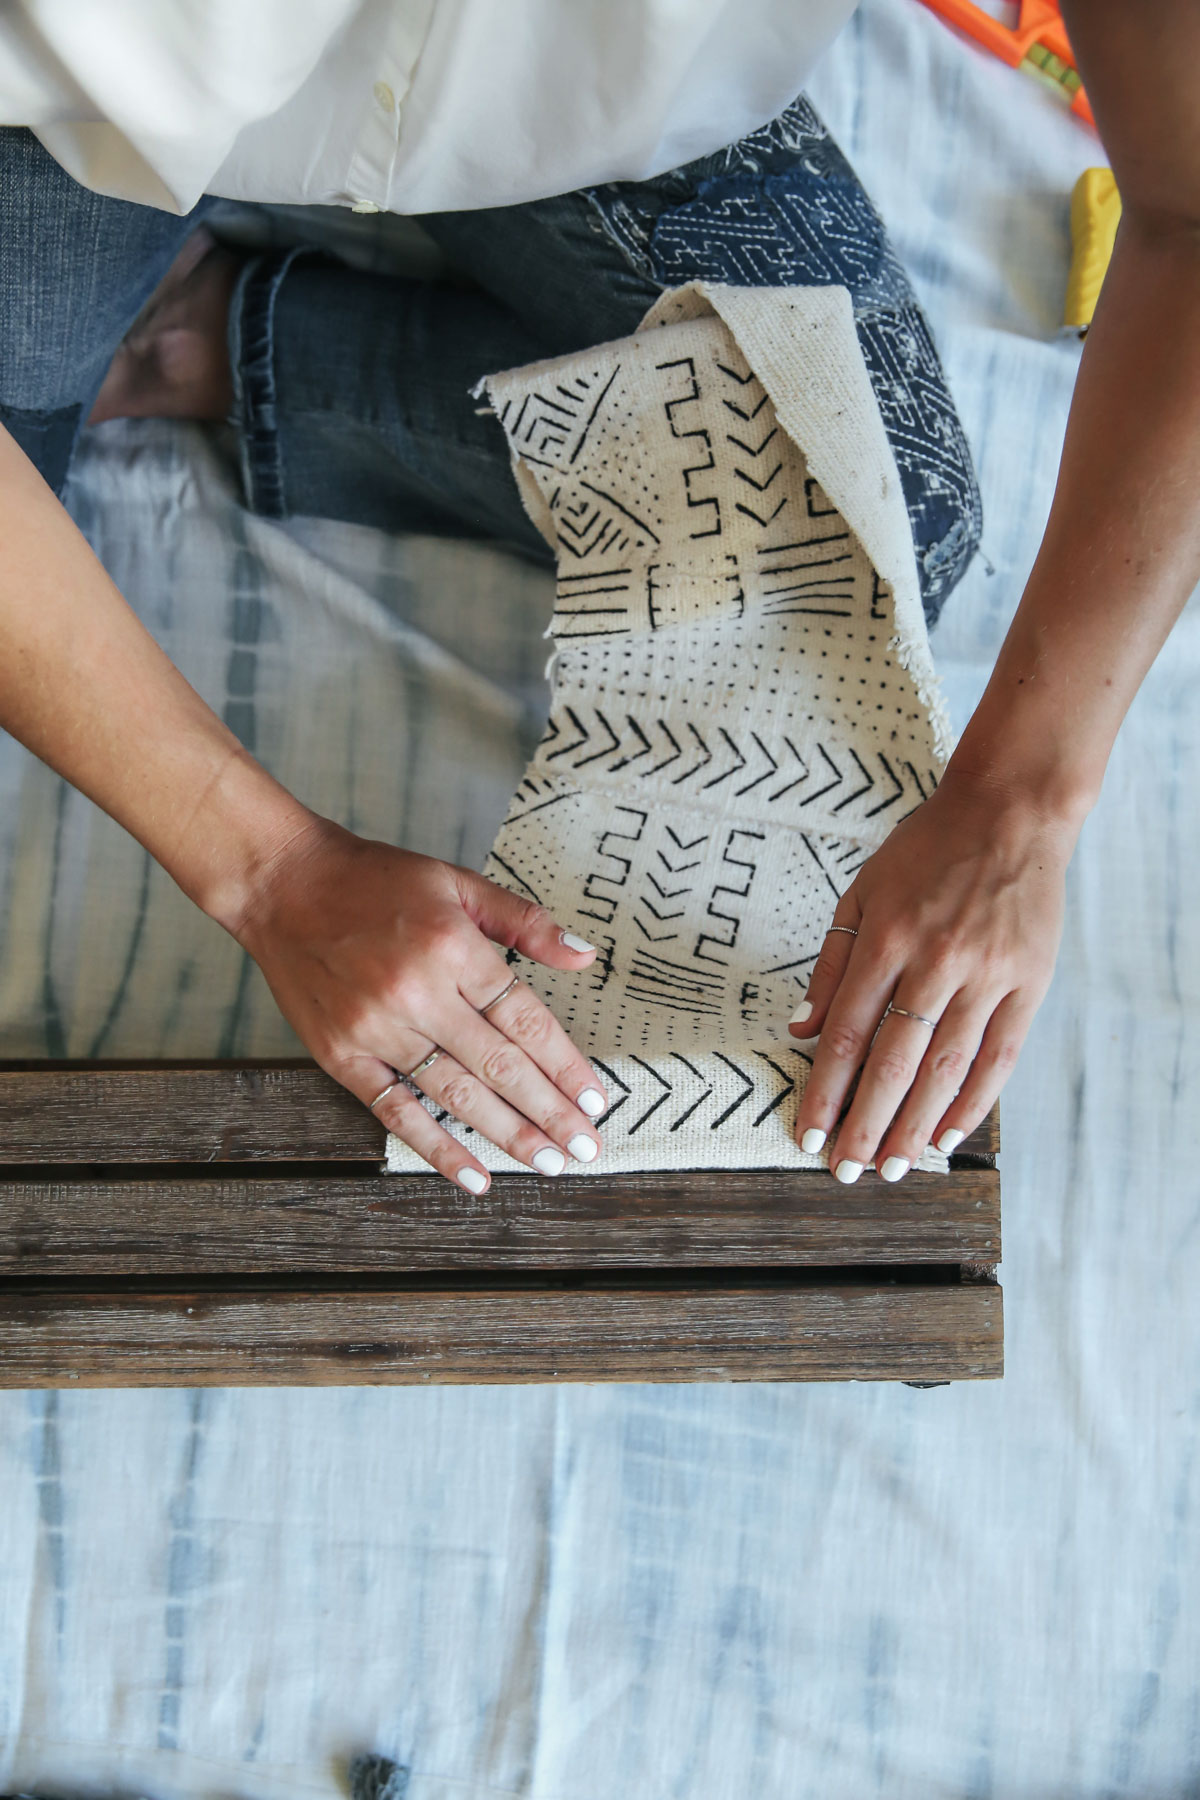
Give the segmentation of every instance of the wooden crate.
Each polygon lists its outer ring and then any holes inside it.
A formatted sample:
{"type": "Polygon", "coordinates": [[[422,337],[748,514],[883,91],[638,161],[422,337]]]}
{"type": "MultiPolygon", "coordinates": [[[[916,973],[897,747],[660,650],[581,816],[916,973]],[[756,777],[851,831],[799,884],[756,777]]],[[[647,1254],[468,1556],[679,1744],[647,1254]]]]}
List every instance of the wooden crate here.
{"type": "Polygon", "coordinates": [[[45,1063],[0,1063],[0,1387],[597,1381],[902,1380],[918,1385],[1001,1376],[1000,1199],[996,1113],[957,1151],[949,1176],[914,1173],[892,1187],[871,1172],[847,1188],[820,1171],[700,1171],[615,1177],[498,1175],[478,1199],[437,1178],[383,1173],[384,1130],[367,1110],[311,1064],[45,1063]]]}

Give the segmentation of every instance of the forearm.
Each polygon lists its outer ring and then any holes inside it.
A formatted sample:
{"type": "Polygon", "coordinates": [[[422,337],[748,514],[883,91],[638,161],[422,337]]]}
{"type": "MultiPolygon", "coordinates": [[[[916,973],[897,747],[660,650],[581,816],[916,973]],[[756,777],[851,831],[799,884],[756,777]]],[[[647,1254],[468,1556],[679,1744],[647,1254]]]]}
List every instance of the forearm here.
{"type": "Polygon", "coordinates": [[[960,788],[981,782],[1004,788],[1048,816],[1078,823],[1095,800],[1115,735],[1138,687],[1200,575],[1200,333],[1200,116],[1194,102],[1194,73],[1200,53],[1200,17],[1193,0],[1063,0],[1062,11],[1123,201],[1124,219],[1081,363],[1053,506],[1041,551],[985,694],[949,766],[960,788]]]}
{"type": "Polygon", "coordinates": [[[264,871],[286,843],[311,820],[311,815],[254,761],[173,665],[132,612],[60,504],[6,433],[0,427],[0,724],[130,831],[202,909],[234,931],[264,871]]]}
{"type": "Polygon", "coordinates": [[[1082,359],[1052,508],[1041,549],[980,705],[968,724],[947,771],[953,780],[983,781],[1058,818],[1080,823],[1095,800],[1119,725],[1200,574],[1200,333],[1200,231],[1126,216],[1082,359]]]}

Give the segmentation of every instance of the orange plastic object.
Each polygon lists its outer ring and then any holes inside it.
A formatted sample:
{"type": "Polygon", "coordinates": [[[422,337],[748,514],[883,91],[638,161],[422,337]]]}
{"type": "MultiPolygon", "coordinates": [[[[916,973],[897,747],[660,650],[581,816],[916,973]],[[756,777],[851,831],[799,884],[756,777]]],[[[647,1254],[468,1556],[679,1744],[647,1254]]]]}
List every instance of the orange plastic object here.
{"type": "Polygon", "coordinates": [[[1071,110],[1094,129],[1094,117],[1077,72],[1067,33],[1055,0],[1019,0],[1018,24],[1008,27],[971,0],[923,0],[932,11],[973,38],[993,54],[1013,66],[1027,65],[1034,74],[1047,74],[1069,100],[1071,110]]]}

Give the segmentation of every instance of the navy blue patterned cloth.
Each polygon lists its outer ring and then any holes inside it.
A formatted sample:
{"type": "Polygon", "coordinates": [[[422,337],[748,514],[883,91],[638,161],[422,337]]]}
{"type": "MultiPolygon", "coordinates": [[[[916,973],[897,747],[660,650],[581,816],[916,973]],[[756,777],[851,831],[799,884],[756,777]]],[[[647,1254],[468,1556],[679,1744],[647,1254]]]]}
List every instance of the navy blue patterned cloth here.
{"type": "Polygon", "coordinates": [[[858,337],[896,461],[913,530],[924,611],[931,625],[978,547],[982,524],[981,500],[971,456],[925,317],[876,211],[850,165],[809,101],[801,95],[782,115],[734,145],[649,184],[618,183],[587,191],[608,233],[617,237],[632,264],[665,288],[700,279],[744,285],[844,285],[851,295],[858,337]]]}

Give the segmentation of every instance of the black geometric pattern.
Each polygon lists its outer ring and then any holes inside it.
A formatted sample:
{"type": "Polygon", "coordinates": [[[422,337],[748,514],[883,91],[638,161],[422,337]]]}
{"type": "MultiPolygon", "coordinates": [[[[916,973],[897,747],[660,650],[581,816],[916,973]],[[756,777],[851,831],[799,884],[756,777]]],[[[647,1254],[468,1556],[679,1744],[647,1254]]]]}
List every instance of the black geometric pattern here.
{"type": "Polygon", "coordinates": [[[635,268],[670,289],[700,279],[754,287],[843,285],[851,295],[858,338],[898,469],[913,533],[923,606],[931,627],[979,545],[983,510],[970,452],[924,315],[874,207],[846,158],[809,101],[802,95],[780,116],[738,143],[648,184],[615,183],[588,190],[588,198],[635,268]]]}
{"type": "MultiPolygon", "coordinates": [[[[528,505],[558,549],[551,713],[483,872],[541,905],[597,946],[596,962],[582,975],[521,963],[521,974],[605,1077],[612,1105],[602,1124],[605,1169],[785,1165],[809,1161],[790,1133],[808,1061],[783,1030],[819,953],[834,906],[876,845],[936,787],[940,750],[922,683],[933,679],[926,646],[898,619],[893,590],[775,412],[788,365],[753,372],[729,324],[714,313],[655,324],[627,339],[489,378],[485,386],[516,452],[528,505]]],[[[850,322],[816,295],[790,301],[802,320],[820,321],[824,354],[810,378],[846,381],[844,407],[815,425],[853,454],[859,432],[863,468],[887,468],[879,426],[857,362],[850,322]]],[[[827,439],[813,448],[814,465],[840,484],[827,439]]],[[[490,1167],[508,1167],[504,1154],[474,1140],[490,1167]]],[[[412,1153],[392,1150],[397,1170],[412,1153]]]]}
{"type": "MultiPolygon", "coordinates": [[[[486,871],[574,921],[606,953],[601,979],[571,1023],[589,1054],[616,1042],[651,1056],[709,1046],[740,1026],[749,1034],[786,1017],[817,952],[829,910],[874,847],[933,791],[938,779],[930,720],[890,648],[895,621],[892,591],[778,419],[774,403],[727,326],[714,317],[652,327],[628,340],[488,381],[510,441],[529,468],[559,547],[553,700],[543,737],[512,802],[486,871]]],[[[578,1006],[573,979],[545,970],[534,982],[558,1008],[578,1006]]]]}
{"type": "MultiPolygon", "coordinates": [[[[550,713],[537,759],[562,776],[587,769],[603,775],[611,789],[635,794],[640,783],[662,779],[684,799],[710,795],[724,787],[748,815],[762,816],[774,807],[781,822],[800,825],[813,819],[810,807],[820,806],[819,817],[848,830],[882,819],[891,827],[922,803],[937,784],[936,772],[874,749],[863,756],[861,747],[816,739],[807,743],[803,754],[785,733],[782,738],[784,753],[770,747],[751,726],[735,737],[724,725],[703,729],[691,720],[683,731],[663,718],[642,722],[629,713],[614,718],[594,704],[591,708],[568,706],[550,713]]],[[[551,803],[543,785],[525,777],[507,819],[511,824],[526,811],[551,803]]]]}

